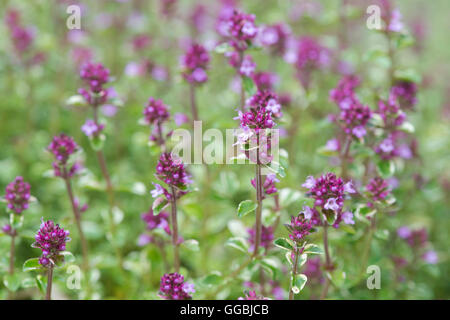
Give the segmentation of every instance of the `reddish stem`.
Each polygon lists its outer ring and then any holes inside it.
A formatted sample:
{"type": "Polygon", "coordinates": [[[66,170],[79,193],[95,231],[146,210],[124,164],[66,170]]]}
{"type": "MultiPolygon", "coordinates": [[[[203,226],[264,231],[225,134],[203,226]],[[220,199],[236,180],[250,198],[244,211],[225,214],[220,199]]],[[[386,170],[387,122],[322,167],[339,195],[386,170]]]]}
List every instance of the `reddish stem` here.
{"type": "Polygon", "coordinates": [[[176,198],[176,192],[175,187],[171,186],[172,199],[171,200],[171,211],[172,233],[172,243],[174,251],[174,268],[176,273],[178,273],[179,272],[180,264],[179,252],[178,233],[177,215],[176,198]]]}

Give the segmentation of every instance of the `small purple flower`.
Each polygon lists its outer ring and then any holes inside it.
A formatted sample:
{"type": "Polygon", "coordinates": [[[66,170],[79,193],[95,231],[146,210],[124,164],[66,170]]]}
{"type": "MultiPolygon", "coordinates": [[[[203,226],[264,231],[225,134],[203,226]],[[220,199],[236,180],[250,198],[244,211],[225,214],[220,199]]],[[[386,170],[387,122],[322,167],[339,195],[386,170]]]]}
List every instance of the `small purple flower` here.
{"type": "Polygon", "coordinates": [[[289,236],[290,239],[298,243],[302,242],[304,238],[304,237],[310,234],[312,226],[312,222],[304,218],[303,214],[300,213],[297,217],[291,217],[291,223],[289,224],[285,224],[286,227],[290,233],[289,236]]]}
{"type": "Polygon", "coordinates": [[[325,204],[324,207],[324,209],[335,211],[336,211],[340,208],[336,201],[336,198],[329,198],[325,204]]]}
{"type": "Polygon", "coordinates": [[[413,248],[419,248],[424,247],[428,240],[428,234],[425,228],[419,228],[421,229],[411,230],[411,231],[410,235],[405,239],[409,245],[413,248]]]}
{"type": "Polygon", "coordinates": [[[371,179],[366,187],[367,192],[369,193],[369,197],[374,201],[383,201],[390,193],[390,187],[387,181],[383,179],[380,177],[376,177],[372,179],[371,179]]]}
{"type": "Polygon", "coordinates": [[[255,38],[258,32],[258,28],[254,25],[255,16],[251,14],[248,14],[234,10],[232,15],[231,15],[226,23],[225,32],[226,36],[230,39],[230,44],[238,51],[242,51],[246,50],[251,42],[251,40],[255,38]]]}
{"type": "Polygon", "coordinates": [[[204,47],[198,44],[192,44],[187,50],[185,54],[180,58],[180,63],[183,70],[183,76],[188,82],[193,83],[203,83],[207,81],[208,77],[205,71],[208,67],[209,62],[210,58],[208,53],[204,47]]]}
{"type": "MultiPolygon", "coordinates": [[[[276,183],[280,181],[276,178],[276,174],[268,174],[267,176],[266,174],[265,180],[262,187],[263,187],[263,193],[264,191],[263,198],[264,200],[266,194],[267,195],[268,195],[276,193],[278,191],[275,184],[276,183]]],[[[252,186],[256,188],[256,183],[255,179],[252,179],[251,182],[252,186]]]]}
{"type": "Polygon", "coordinates": [[[402,15],[398,9],[393,9],[395,10],[392,10],[390,19],[388,27],[388,31],[395,32],[400,32],[403,30],[404,26],[402,20],[401,22],[402,16],[402,15]]]}
{"type": "Polygon", "coordinates": [[[254,73],[256,68],[256,64],[253,60],[253,58],[249,55],[245,55],[239,68],[239,73],[244,76],[251,77],[252,77],[254,73]]]}
{"type": "Polygon", "coordinates": [[[186,189],[187,185],[191,183],[190,176],[187,172],[185,166],[180,159],[174,159],[171,153],[162,153],[156,167],[156,177],[170,186],[176,187],[180,189],[186,189]]]}
{"type": "Polygon", "coordinates": [[[153,242],[153,237],[148,234],[144,233],[140,235],[137,242],[137,245],[141,247],[146,246],[148,244],[153,242]]]}
{"type": "Polygon", "coordinates": [[[354,89],[360,85],[360,79],[356,76],[352,75],[348,75],[343,77],[339,82],[336,88],[332,89],[330,92],[330,100],[338,104],[341,109],[345,109],[345,105],[340,105],[350,97],[354,96],[354,89]]]}
{"type": "Polygon", "coordinates": [[[287,45],[287,41],[291,34],[291,31],[288,25],[279,23],[273,25],[264,27],[261,31],[258,36],[260,42],[265,46],[269,48],[272,54],[281,56],[285,54],[287,45]]]}
{"type": "Polygon", "coordinates": [[[255,291],[253,290],[248,291],[244,292],[244,297],[239,297],[238,300],[267,300],[269,299],[265,297],[261,295],[262,296],[257,295],[255,291]]]}
{"type": "MultiPolygon", "coordinates": [[[[266,228],[263,224],[261,230],[261,235],[260,246],[265,248],[266,251],[269,250],[272,245],[272,243],[274,239],[273,229],[271,226],[267,227],[266,228]]],[[[251,245],[249,249],[249,253],[254,251],[256,232],[256,228],[251,228],[247,230],[249,234],[249,241],[251,245]]]]}
{"type": "Polygon", "coordinates": [[[355,221],[353,219],[353,213],[349,211],[345,211],[347,212],[342,213],[342,219],[344,222],[344,223],[349,225],[350,224],[355,224],[355,221]]]}
{"type": "Polygon", "coordinates": [[[354,136],[359,139],[363,138],[367,132],[365,128],[372,116],[372,112],[370,108],[362,104],[355,95],[353,95],[341,101],[339,105],[341,110],[340,114],[337,118],[339,124],[342,128],[346,134],[354,136]]]}
{"type": "Polygon", "coordinates": [[[10,37],[12,41],[15,51],[21,56],[25,54],[29,50],[32,45],[34,38],[34,34],[32,29],[23,27],[21,24],[21,19],[20,14],[17,10],[13,9],[8,9],[5,17],[5,21],[10,33],[10,37]]]}
{"type": "Polygon", "coordinates": [[[330,151],[339,151],[340,149],[340,141],[338,139],[334,138],[327,141],[325,148],[330,151]]]}
{"type": "Polygon", "coordinates": [[[378,104],[378,109],[377,113],[380,115],[384,122],[384,126],[389,129],[393,129],[396,127],[400,126],[405,122],[406,118],[405,113],[401,110],[399,100],[392,90],[387,101],[380,100],[378,104]]]}
{"type": "Polygon", "coordinates": [[[282,117],[281,109],[281,105],[279,102],[278,96],[270,90],[260,90],[248,99],[245,104],[251,108],[256,108],[261,107],[271,113],[273,117],[278,118],[282,117]]]}
{"type": "Polygon", "coordinates": [[[398,236],[403,239],[407,239],[411,235],[411,231],[409,227],[405,226],[403,226],[399,228],[398,227],[397,232],[398,236]]]}
{"type": "Polygon", "coordinates": [[[239,119],[241,128],[245,128],[254,129],[257,133],[262,129],[269,129],[274,127],[275,123],[272,119],[272,112],[268,110],[265,106],[261,105],[256,106],[249,109],[251,110],[244,112],[238,110],[238,117],[234,119],[239,119]]]}
{"type": "Polygon", "coordinates": [[[422,255],[422,259],[426,262],[430,264],[436,264],[440,261],[439,260],[438,256],[436,252],[432,250],[429,250],[422,255]]]}
{"type": "Polygon", "coordinates": [[[181,274],[175,273],[168,274],[164,274],[161,278],[160,285],[160,296],[167,300],[192,300],[190,293],[195,292],[193,284],[188,284],[184,282],[184,278],[181,274]]]}
{"type": "Polygon", "coordinates": [[[323,175],[317,179],[311,178],[313,177],[308,177],[307,182],[301,186],[306,187],[310,189],[309,193],[311,197],[315,199],[315,206],[323,207],[323,209],[336,211],[342,209],[345,194],[348,193],[348,184],[346,188],[343,179],[338,177],[332,173],[328,173],[323,175]]]}
{"type": "Polygon", "coordinates": [[[322,46],[313,38],[305,36],[298,40],[296,54],[294,62],[297,69],[297,75],[301,83],[304,88],[308,88],[310,84],[311,74],[313,71],[321,69],[328,65],[329,61],[329,53],[327,49],[322,46]]]}
{"type": "Polygon", "coordinates": [[[147,230],[151,231],[157,228],[162,229],[168,234],[170,235],[171,233],[169,223],[169,214],[165,212],[161,212],[157,215],[154,215],[153,210],[151,209],[147,212],[142,214],[141,217],[144,222],[146,222],[147,226],[147,230]]]}
{"type": "Polygon", "coordinates": [[[302,188],[303,187],[310,189],[314,187],[316,183],[316,182],[313,176],[308,176],[304,184],[302,184],[302,188]]]}
{"type": "Polygon", "coordinates": [[[308,206],[303,206],[302,211],[300,211],[300,214],[303,214],[304,218],[312,223],[313,226],[322,225],[322,223],[319,212],[314,208],[312,208],[308,206]]]}
{"type": "Polygon", "coordinates": [[[14,181],[8,184],[5,189],[5,201],[6,199],[8,209],[17,214],[21,214],[24,210],[28,209],[31,195],[30,194],[30,184],[24,181],[23,177],[19,176],[14,179],[14,181]]]}
{"type": "Polygon", "coordinates": [[[132,39],[132,45],[134,50],[136,51],[140,51],[146,48],[150,45],[151,41],[151,38],[146,34],[137,34],[139,35],[135,35],[132,39]]]}
{"type": "Polygon", "coordinates": [[[160,99],[156,100],[152,97],[150,97],[147,105],[144,109],[143,113],[145,118],[145,121],[149,124],[160,124],[168,120],[170,116],[168,109],[168,106],[163,103],[160,99]]]}
{"type": "Polygon", "coordinates": [[[103,85],[107,83],[109,80],[110,73],[108,69],[104,67],[101,63],[96,63],[88,62],[81,68],[80,72],[80,76],[89,86],[91,91],[98,94],[103,90],[103,85]]]}
{"type": "Polygon", "coordinates": [[[189,118],[186,114],[182,113],[175,113],[173,116],[175,124],[178,126],[180,126],[184,124],[189,122],[189,118]]]}
{"type": "Polygon", "coordinates": [[[85,123],[81,128],[81,129],[85,134],[85,135],[89,137],[98,136],[98,134],[100,134],[104,128],[104,125],[102,124],[96,124],[95,121],[91,119],[87,119],[85,123]]]}
{"type": "Polygon", "coordinates": [[[70,156],[78,150],[78,146],[73,139],[73,138],[62,133],[58,136],[55,136],[52,141],[48,147],[48,149],[55,157],[58,163],[62,165],[66,164],[70,156]]]}
{"type": "Polygon", "coordinates": [[[259,72],[255,72],[252,77],[255,84],[260,91],[267,90],[272,90],[279,79],[277,75],[274,73],[261,71],[259,72]]]}
{"type": "Polygon", "coordinates": [[[417,85],[413,82],[404,80],[402,81],[397,81],[392,88],[391,93],[396,96],[399,100],[400,105],[402,109],[407,110],[412,110],[417,103],[417,85]]]}
{"type": "Polygon", "coordinates": [[[309,282],[310,281],[319,282],[319,283],[323,281],[322,265],[320,257],[315,257],[309,258],[308,256],[308,259],[305,265],[303,273],[307,276],[309,282]]]}
{"type": "Polygon", "coordinates": [[[35,239],[36,240],[33,244],[33,248],[38,248],[42,250],[42,255],[38,262],[43,266],[46,267],[50,264],[54,265],[64,261],[64,256],[59,253],[66,250],[66,243],[70,240],[69,235],[69,231],[65,230],[57,224],[50,220],[44,222],[43,219],[40,228],[37,232],[35,239]]]}

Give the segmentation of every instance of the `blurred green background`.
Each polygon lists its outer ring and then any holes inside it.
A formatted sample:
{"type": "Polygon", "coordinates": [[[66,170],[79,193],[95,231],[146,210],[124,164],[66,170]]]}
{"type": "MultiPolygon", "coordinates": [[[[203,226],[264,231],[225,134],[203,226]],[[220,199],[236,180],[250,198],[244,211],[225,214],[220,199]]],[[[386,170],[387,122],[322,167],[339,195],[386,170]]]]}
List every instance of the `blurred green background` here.
{"type": "MultiPolygon", "coordinates": [[[[82,203],[89,203],[89,209],[83,215],[83,227],[89,240],[93,270],[91,274],[92,298],[111,299],[156,299],[161,275],[166,272],[160,251],[153,245],[138,247],[137,240],[146,227],[139,216],[153,204],[150,194],[158,151],[148,146],[149,129],[137,124],[149,96],[161,99],[171,107],[171,112],[189,114],[188,87],[179,74],[178,58],[184,52],[181,44],[192,36],[188,18],[196,1],[179,0],[173,17],[162,17],[159,1],[81,1],[83,12],[81,23],[84,32],[77,40],[70,39],[66,23],[68,1],[37,1],[3,0],[0,5],[2,21],[8,7],[20,11],[23,25],[34,27],[35,37],[31,51],[45,53],[45,62],[26,67],[14,53],[5,23],[0,24],[0,162],[0,186],[1,190],[19,174],[31,184],[31,193],[39,200],[25,212],[25,230],[17,245],[16,269],[20,273],[24,260],[39,255],[39,250],[30,247],[41,217],[54,219],[72,232],[73,238],[67,248],[80,259],[81,255],[70,207],[62,181],[51,176],[51,155],[45,151],[53,136],[61,132],[71,135],[82,148],[86,169],[82,176],[74,180],[75,193],[82,203]],[[107,199],[95,155],[80,128],[92,112],[87,108],[67,106],[66,102],[82,85],[72,51],[77,47],[90,48],[94,59],[109,68],[114,79],[110,84],[123,102],[116,115],[108,119],[106,144],[104,150],[122,213],[117,214],[119,236],[117,240],[125,255],[125,274],[119,271],[112,246],[106,236],[107,199]],[[130,62],[139,62],[145,57],[168,70],[169,80],[159,82],[150,76],[126,76],[125,69],[130,62]],[[132,49],[131,40],[136,34],[149,34],[152,43],[139,53],[132,49]]],[[[398,201],[398,213],[384,219],[381,228],[393,234],[398,226],[426,227],[432,248],[438,253],[439,262],[435,264],[418,263],[406,276],[406,281],[399,283],[393,280],[394,267],[389,254],[411,256],[410,248],[397,241],[387,253],[391,238],[377,238],[373,243],[370,263],[382,266],[382,290],[367,290],[364,281],[355,285],[351,280],[359,268],[359,253],[365,226],[357,222],[354,235],[338,230],[330,235],[334,254],[347,276],[342,285],[331,290],[329,297],[336,299],[448,299],[450,293],[448,265],[450,185],[450,48],[448,40],[450,2],[445,0],[423,1],[397,1],[407,29],[414,35],[414,29],[424,33],[413,46],[397,53],[397,63],[420,76],[418,106],[409,116],[416,129],[420,158],[405,162],[397,168],[398,187],[393,191],[398,201]]],[[[236,209],[240,201],[255,196],[250,181],[255,170],[249,165],[211,165],[206,179],[204,166],[190,165],[189,169],[198,190],[179,201],[180,229],[184,239],[198,239],[200,250],[195,252],[182,251],[182,273],[198,287],[194,299],[242,297],[243,281],[234,281],[214,297],[215,277],[207,275],[227,274],[244,259],[242,253],[224,245],[231,235],[230,222],[237,219],[236,209]]],[[[241,1],[240,8],[256,15],[256,24],[269,24],[281,21],[289,23],[294,35],[313,35],[355,67],[356,73],[363,79],[362,92],[373,109],[377,105],[369,99],[373,91],[387,91],[385,60],[370,52],[386,46],[382,36],[366,28],[364,12],[370,1],[349,1],[345,31],[339,13],[341,1],[266,1],[262,4],[255,1],[241,1]],[[305,2],[315,3],[319,9],[295,16],[296,8],[305,2]],[[338,51],[338,35],[346,32],[348,48],[338,51]]],[[[260,50],[252,52],[259,70],[276,72],[280,78],[277,91],[291,93],[293,100],[280,125],[288,128],[293,108],[302,109],[297,136],[281,138],[281,147],[286,148],[293,142],[292,162],[278,187],[299,191],[306,177],[334,169],[327,158],[315,151],[333,137],[334,129],[325,119],[337,107],[327,99],[329,90],[335,87],[340,76],[332,72],[322,72],[316,76],[317,99],[307,108],[302,110],[304,96],[291,65],[260,50]]],[[[237,127],[236,112],[240,97],[230,86],[234,73],[221,54],[211,52],[210,80],[197,91],[197,99],[204,130],[208,128],[228,129],[237,127]]],[[[198,41],[208,44],[218,39],[213,25],[219,2],[203,1],[208,8],[208,22],[203,33],[197,36],[198,41]]],[[[69,290],[65,285],[66,273],[59,272],[56,281],[57,297],[74,299],[86,297],[84,290],[69,290]]],[[[288,276],[282,253],[273,248],[272,253],[279,262],[278,282],[284,290],[288,291],[288,276]]],[[[0,235],[0,273],[7,273],[10,237],[0,235]]],[[[281,222],[286,222],[301,209],[302,201],[293,201],[282,210],[281,222]]],[[[39,292],[32,283],[17,291],[17,297],[39,299],[39,292]]],[[[308,283],[298,299],[312,298],[318,288],[308,283]]],[[[243,226],[252,227],[253,215],[243,218],[243,226]]],[[[287,232],[280,223],[275,235],[286,236],[287,232]]],[[[6,298],[8,290],[0,283],[0,297],[6,298]]],[[[0,216],[2,226],[9,220],[6,212],[0,216]]],[[[241,280],[250,280],[250,273],[244,273],[241,280]]],[[[22,274],[21,282],[33,275],[22,274]]],[[[321,243],[317,235],[311,242],[321,243]]]]}

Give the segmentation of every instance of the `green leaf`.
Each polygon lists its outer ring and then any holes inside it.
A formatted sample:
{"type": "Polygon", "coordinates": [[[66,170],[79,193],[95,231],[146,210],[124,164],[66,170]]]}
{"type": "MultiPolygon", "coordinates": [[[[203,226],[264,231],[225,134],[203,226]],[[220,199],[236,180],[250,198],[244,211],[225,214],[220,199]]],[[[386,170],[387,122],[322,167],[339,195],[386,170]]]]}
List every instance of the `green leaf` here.
{"type": "Polygon", "coordinates": [[[306,254],[323,254],[323,250],[318,246],[315,244],[307,244],[304,249],[303,253],[306,254]]]}
{"type": "Polygon", "coordinates": [[[206,276],[201,280],[202,284],[209,286],[216,286],[220,284],[223,280],[223,278],[221,272],[217,271],[213,271],[213,272],[209,274],[206,276]]]}
{"type": "Polygon", "coordinates": [[[400,127],[399,129],[405,132],[410,133],[414,133],[415,129],[413,125],[409,122],[405,121],[400,127]]]}
{"type": "Polygon", "coordinates": [[[35,277],[36,284],[38,288],[41,292],[43,295],[46,291],[46,286],[47,278],[42,276],[43,275],[39,275],[35,277]]]}
{"type": "Polygon", "coordinates": [[[194,252],[199,251],[199,243],[198,241],[193,239],[188,239],[190,240],[185,240],[181,245],[187,249],[194,252]]]}
{"type": "Polygon", "coordinates": [[[229,238],[225,244],[227,246],[231,247],[248,254],[249,252],[249,246],[245,238],[239,237],[232,237],[234,238],[229,238]]]}
{"type": "Polygon", "coordinates": [[[415,41],[414,37],[413,37],[409,34],[397,33],[397,36],[394,43],[397,49],[401,49],[409,47],[413,45],[414,45],[415,41]]]}
{"type": "Polygon", "coordinates": [[[241,218],[248,214],[256,209],[258,205],[251,200],[245,200],[241,202],[238,207],[238,217],[241,218]]]}
{"type": "Polygon", "coordinates": [[[291,204],[298,201],[302,198],[302,194],[300,191],[288,188],[284,188],[280,190],[279,191],[279,201],[282,208],[288,207],[291,204]]]}
{"type": "Polygon", "coordinates": [[[215,52],[223,54],[224,53],[232,50],[232,46],[229,43],[225,42],[216,46],[214,50],[215,52]]]}
{"type": "Polygon", "coordinates": [[[327,272],[326,275],[333,283],[334,285],[338,287],[342,287],[346,279],[346,274],[344,271],[336,270],[335,270],[331,273],[327,272]]]}
{"type": "Polygon", "coordinates": [[[243,84],[245,92],[247,96],[247,97],[252,96],[256,93],[257,89],[255,83],[254,85],[253,79],[252,79],[248,77],[244,76],[242,77],[243,81],[243,84]]]}
{"type": "Polygon", "coordinates": [[[6,288],[7,286],[8,290],[15,292],[19,288],[21,284],[21,280],[19,274],[15,273],[16,274],[6,274],[3,278],[3,282],[6,288]]]}
{"type": "Polygon", "coordinates": [[[277,174],[281,177],[284,178],[286,175],[284,167],[279,164],[278,162],[272,161],[269,165],[265,165],[263,166],[272,172],[277,174]]]}
{"type": "Polygon", "coordinates": [[[294,244],[289,240],[285,238],[277,238],[274,242],[275,246],[276,246],[285,250],[293,251],[294,249],[294,244]]]}
{"type": "Polygon", "coordinates": [[[307,281],[307,276],[303,274],[296,274],[298,275],[294,275],[292,281],[292,291],[294,294],[298,294],[304,287],[307,281]]]}
{"type": "Polygon", "coordinates": [[[397,69],[394,75],[394,76],[396,79],[409,81],[416,83],[420,83],[422,80],[421,76],[417,71],[417,70],[410,68],[411,69],[398,70],[397,69]]]}
{"type": "Polygon", "coordinates": [[[292,253],[293,252],[290,251],[286,252],[285,257],[291,267],[293,265],[292,256],[291,258],[292,253]]]}
{"type": "Polygon", "coordinates": [[[379,173],[381,177],[385,179],[389,178],[393,176],[395,172],[395,165],[393,161],[387,160],[380,160],[377,165],[377,168],[379,173]]]}
{"type": "Polygon", "coordinates": [[[64,262],[67,263],[71,263],[75,262],[75,257],[71,252],[67,251],[63,251],[59,253],[60,255],[64,256],[64,262]]]}
{"type": "Polygon", "coordinates": [[[298,258],[298,264],[297,268],[299,268],[303,266],[307,261],[307,256],[309,256],[305,253],[301,254],[298,258]]]}
{"type": "Polygon", "coordinates": [[[81,95],[74,95],[70,97],[66,100],[66,105],[69,106],[86,106],[86,102],[83,96],[81,95]]]}
{"type": "Polygon", "coordinates": [[[317,148],[317,153],[320,155],[329,157],[333,156],[337,156],[339,154],[338,151],[334,151],[329,149],[325,146],[324,146],[317,148]]]}
{"type": "Polygon", "coordinates": [[[103,134],[98,134],[100,135],[92,136],[89,139],[89,140],[91,148],[95,151],[99,151],[102,150],[103,147],[106,140],[106,136],[103,134]]]}
{"type": "Polygon", "coordinates": [[[121,223],[124,217],[124,213],[118,206],[114,206],[112,209],[112,213],[115,226],[121,223]]]}
{"type": "Polygon", "coordinates": [[[152,208],[153,212],[155,215],[162,211],[168,204],[168,203],[167,199],[163,196],[156,198],[153,203],[152,208]]]}
{"type": "Polygon", "coordinates": [[[26,272],[32,271],[35,270],[40,270],[44,269],[39,263],[39,258],[33,258],[26,260],[24,264],[23,265],[23,271],[26,272]]]}
{"type": "Polygon", "coordinates": [[[26,288],[31,288],[36,286],[36,283],[34,278],[26,278],[24,279],[23,279],[21,283],[21,287],[26,288]]]}
{"type": "Polygon", "coordinates": [[[344,223],[340,225],[340,228],[346,232],[351,234],[355,234],[356,233],[355,229],[351,226],[344,223]]]}
{"type": "Polygon", "coordinates": [[[389,237],[389,231],[385,229],[378,229],[377,231],[376,229],[374,236],[375,234],[375,237],[381,240],[387,240],[389,237]]]}
{"type": "Polygon", "coordinates": [[[264,257],[260,262],[261,266],[266,270],[272,275],[273,280],[275,280],[279,269],[280,271],[281,267],[279,260],[273,257],[264,257]]]}
{"type": "Polygon", "coordinates": [[[13,229],[21,229],[21,228],[23,225],[24,217],[23,215],[19,215],[14,213],[10,213],[10,224],[13,229]]]}
{"type": "Polygon", "coordinates": [[[241,220],[233,219],[235,220],[230,220],[227,225],[229,230],[233,236],[238,237],[245,237],[249,235],[245,226],[241,220]]]}

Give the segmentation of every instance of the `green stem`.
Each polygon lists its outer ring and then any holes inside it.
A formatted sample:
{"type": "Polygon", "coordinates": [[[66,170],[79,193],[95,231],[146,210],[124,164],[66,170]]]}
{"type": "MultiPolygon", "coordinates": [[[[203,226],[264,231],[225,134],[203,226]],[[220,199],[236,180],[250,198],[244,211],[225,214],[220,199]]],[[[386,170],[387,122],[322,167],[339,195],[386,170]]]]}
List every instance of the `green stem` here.
{"type": "Polygon", "coordinates": [[[298,260],[299,254],[299,250],[296,244],[295,251],[295,255],[292,272],[290,284],[289,291],[289,300],[294,300],[294,294],[292,290],[292,284],[295,278],[295,276],[297,273],[298,260]]]}
{"type": "Polygon", "coordinates": [[[10,257],[9,274],[12,275],[14,274],[14,270],[15,252],[15,240],[16,236],[15,232],[17,232],[13,229],[12,228],[11,238],[10,257]]]}

